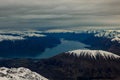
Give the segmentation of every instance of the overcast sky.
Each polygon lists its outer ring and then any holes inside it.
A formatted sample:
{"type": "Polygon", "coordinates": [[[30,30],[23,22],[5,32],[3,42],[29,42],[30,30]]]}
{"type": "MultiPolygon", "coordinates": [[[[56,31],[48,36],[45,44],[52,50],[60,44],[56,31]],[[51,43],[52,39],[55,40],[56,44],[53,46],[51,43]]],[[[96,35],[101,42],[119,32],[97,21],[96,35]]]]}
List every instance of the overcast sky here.
{"type": "Polygon", "coordinates": [[[120,0],[0,0],[0,29],[38,29],[42,30],[47,29],[72,29],[91,26],[96,27],[103,27],[107,26],[107,27],[111,26],[115,28],[119,26],[120,24],[120,0]]]}

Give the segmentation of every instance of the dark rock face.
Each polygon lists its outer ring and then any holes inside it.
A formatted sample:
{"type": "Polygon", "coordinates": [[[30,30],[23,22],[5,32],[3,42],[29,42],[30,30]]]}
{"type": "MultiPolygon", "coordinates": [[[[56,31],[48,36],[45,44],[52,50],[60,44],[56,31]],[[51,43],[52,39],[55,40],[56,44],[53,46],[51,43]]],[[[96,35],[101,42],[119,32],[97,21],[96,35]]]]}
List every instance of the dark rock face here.
{"type": "Polygon", "coordinates": [[[120,43],[118,44],[117,42],[113,42],[115,43],[109,47],[108,51],[115,53],[119,55],[120,55],[120,43]]]}
{"type": "Polygon", "coordinates": [[[58,55],[48,59],[44,60],[21,59],[5,60],[0,60],[0,66],[11,67],[25,67],[31,69],[31,70],[41,74],[42,75],[46,77],[51,80],[120,80],[120,60],[119,58],[115,59],[109,58],[111,59],[106,59],[99,57],[96,60],[88,57],[79,57],[71,55],[69,55],[64,53],[59,55],[58,55]]]}
{"type": "MultiPolygon", "coordinates": [[[[120,77],[120,67],[119,69],[120,65],[120,59],[111,59],[107,60],[100,58],[96,59],[98,60],[91,59],[87,57],[88,58],[80,57],[74,57],[71,55],[69,56],[65,54],[61,54],[61,55],[56,56],[44,62],[47,63],[49,66],[50,64],[50,67],[46,66],[44,66],[47,70],[51,70],[49,71],[55,73],[53,77],[54,77],[58,80],[83,80],[87,79],[85,80],[101,79],[114,79],[119,80],[116,78],[120,78],[119,75],[120,77]],[[56,74],[57,73],[59,74],[56,74]]],[[[48,78],[51,73],[48,75],[46,75],[48,78]]]]}
{"type": "Polygon", "coordinates": [[[112,43],[111,39],[102,37],[95,37],[94,35],[89,37],[88,38],[81,42],[83,42],[83,43],[91,45],[91,47],[89,47],[90,49],[103,50],[108,51],[114,53],[118,55],[120,55],[120,43],[116,42],[118,41],[113,41],[112,43]]]}

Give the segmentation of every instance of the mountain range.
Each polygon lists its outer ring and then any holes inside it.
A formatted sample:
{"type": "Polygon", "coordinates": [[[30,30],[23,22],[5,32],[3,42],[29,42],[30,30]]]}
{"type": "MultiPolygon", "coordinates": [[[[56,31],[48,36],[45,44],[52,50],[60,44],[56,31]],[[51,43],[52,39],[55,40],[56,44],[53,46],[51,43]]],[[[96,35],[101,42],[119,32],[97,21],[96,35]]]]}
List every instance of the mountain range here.
{"type": "Polygon", "coordinates": [[[104,80],[102,79],[109,80],[119,80],[120,78],[120,56],[113,53],[100,50],[73,50],[75,51],[70,51],[62,53],[53,57],[46,59],[8,59],[0,60],[0,66],[9,67],[7,68],[13,67],[18,68],[22,66],[23,67],[25,67],[42,75],[51,80],[95,80],[104,80]]]}
{"type": "Polygon", "coordinates": [[[2,71],[0,71],[1,80],[10,80],[8,79],[17,80],[41,80],[40,76],[41,75],[43,75],[43,80],[47,78],[47,79],[52,80],[120,80],[120,45],[119,41],[120,37],[120,32],[119,30],[113,31],[115,30],[99,30],[101,31],[93,30],[86,31],[80,32],[71,32],[73,31],[68,32],[66,31],[62,33],[63,32],[48,32],[36,32],[30,33],[32,32],[24,33],[14,33],[0,33],[1,34],[0,49],[0,54],[4,56],[6,55],[10,56],[6,53],[9,53],[11,57],[12,56],[18,52],[17,56],[21,56],[20,54],[27,56],[27,55],[33,56],[37,55],[39,53],[35,54],[35,53],[40,51],[41,52],[45,50],[47,48],[51,48],[61,44],[60,38],[61,39],[62,39],[80,42],[90,45],[90,47],[86,47],[89,49],[85,50],[81,49],[64,52],[61,53],[52,57],[45,59],[25,58],[1,58],[0,61],[0,66],[2,71]],[[38,77],[34,78],[32,75],[25,71],[29,71],[32,73],[37,72],[33,74],[38,76],[38,77]],[[27,79],[22,79],[26,77],[20,72],[25,72],[25,74],[30,74],[25,78],[27,79]],[[32,52],[32,55],[31,55],[31,51],[34,51],[36,52],[32,52]],[[36,75],[37,73],[40,74],[40,75],[36,75]],[[9,73],[9,71],[11,72],[13,73],[9,73]],[[17,74],[20,73],[21,75],[17,74]],[[27,48],[26,49],[26,50],[23,49],[27,48]],[[23,53],[26,52],[26,54],[23,53]],[[10,52],[15,52],[13,53],[10,52]]]}

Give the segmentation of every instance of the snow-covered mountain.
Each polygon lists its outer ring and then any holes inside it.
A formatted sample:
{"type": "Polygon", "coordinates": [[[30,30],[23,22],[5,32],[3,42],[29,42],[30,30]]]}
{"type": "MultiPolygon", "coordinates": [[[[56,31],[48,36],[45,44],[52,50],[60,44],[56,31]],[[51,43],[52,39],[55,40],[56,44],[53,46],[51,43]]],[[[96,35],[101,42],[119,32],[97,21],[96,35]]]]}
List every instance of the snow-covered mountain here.
{"type": "Polygon", "coordinates": [[[0,31],[0,42],[6,40],[10,41],[23,40],[27,39],[27,37],[36,37],[41,38],[42,37],[46,37],[46,35],[40,34],[42,33],[35,31],[37,32],[25,31],[27,32],[23,31],[8,31],[6,32],[0,31]]]}
{"type": "MultiPolygon", "coordinates": [[[[116,80],[120,80],[120,69],[120,65],[119,60],[120,62],[120,56],[113,53],[101,50],[75,50],[71,51],[65,52],[61,54],[60,54],[49,59],[44,62],[44,63],[48,63],[48,64],[46,69],[50,70],[49,66],[50,67],[53,67],[50,72],[53,73],[57,73],[52,77],[56,76],[56,79],[54,80],[63,80],[61,79],[70,80],[99,80],[99,79],[102,80],[114,80],[112,79],[116,80]],[[58,75],[65,75],[60,78],[59,78],[60,76],[58,75]]],[[[50,77],[48,74],[47,77],[50,77]]]]}
{"type": "Polygon", "coordinates": [[[1,67],[0,70],[0,80],[48,80],[48,79],[40,75],[35,72],[33,72],[30,70],[26,68],[21,67],[19,68],[14,68],[8,69],[10,68],[1,67]]]}
{"type": "Polygon", "coordinates": [[[103,37],[111,39],[111,41],[116,41],[120,43],[120,30],[87,30],[89,31],[84,31],[89,34],[92,33],[94,33],[94,36],[97,37],[103,37]]]}
{"type": "Polygon", "coordinates": [[[79,57],[88,57],[96,59],[97,57],[101,57],[105,59],[115,59],[120,58],[120,56],[117,55],[110,52],[108,52],[100,50],[72,50],[74,51],[70,51],[66,52],[67,54],[79,57]]]}
{"type": "MultiPolygon", "coordinates": [[[[23,69],[23,71],[21,68],[15,69],[7,69],[7,71],[5,67],[5,70],[1,68],[0,71],[0,76],[2,76],[2,78],[0,78],[0,80],[5,80],[7,79],[1,79],[7,76],[7,78],[11,78],[8,76],[12,76],[12,80],[14,80],[13,77],[15,77],[15,80],[17,80],[16,77],[21,79],[17,79],[19,80],[41,80],[41,75],[40,78],[36,79],[38,77],[33,77],[33,73],[29,72],[29,69],[36,72],[47,78],[51,80],[120,80],[120,56],[117,55],[113,53],[100,50],[74,50],[72,51],[64,52],[53,57],[46,59],[39,59],[41,60],[33,59],[16,59],[0,60],[0,66],[11,67],[21,67],[21,66],[29,68],[27,69],[23,69]],[[14,74],[15,76],[12,75],[14,74]],[[2,70],[2,74],[1,72],[2,70]],[[24,77],[21,77],[22,76],[24,77]]],[[[9,79],[6,80],[10,80],[11,79],[9,79]]],[[[44,80],[44,78],[42,79],[44,80]]]]}

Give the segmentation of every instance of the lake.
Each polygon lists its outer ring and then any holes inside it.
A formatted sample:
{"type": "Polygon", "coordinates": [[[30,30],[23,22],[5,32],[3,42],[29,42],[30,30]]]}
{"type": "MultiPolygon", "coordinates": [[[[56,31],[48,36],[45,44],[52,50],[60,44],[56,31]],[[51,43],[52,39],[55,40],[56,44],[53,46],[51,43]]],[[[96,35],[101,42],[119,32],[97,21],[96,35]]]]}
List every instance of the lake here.
{"type": "Polygon", "coordinates": [[[49,58],[53,56],[57,55],[63,52],[74,50],[79,49],[88,49],[84,47],[89,47],[89,45],[84,44],[80,42],[74,41],[72,41],[61,39],[61,44],[56,47],[52,48],[48,48],[41,54],[36,57],[37,58],[41,59],[44,58],[49,58]]]}

